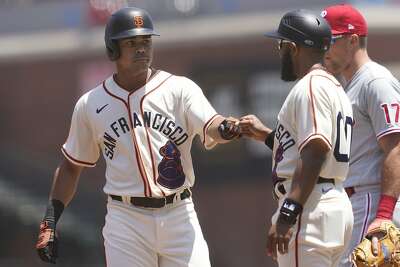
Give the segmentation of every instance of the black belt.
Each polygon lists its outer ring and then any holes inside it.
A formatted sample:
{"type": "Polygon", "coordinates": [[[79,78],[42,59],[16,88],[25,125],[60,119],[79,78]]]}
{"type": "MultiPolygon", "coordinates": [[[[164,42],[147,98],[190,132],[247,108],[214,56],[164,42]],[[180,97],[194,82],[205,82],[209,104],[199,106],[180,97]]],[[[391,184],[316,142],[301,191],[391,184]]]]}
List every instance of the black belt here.
{"type": "MultiPolygon", "coordinates": [[[[174,202],[174,199],[176,195],[176,193],[174,193],[163,198],[141,197],[130,197],[130,203],[135,206],[139,207],[148,208],[161,208],[165,206],[174,202]]],[[[190,190],[186,188],[181,194],[180,192],[180,200],[182,200],[190,197],[191,196],[191,192],[190,190]]],[[[119,201],[123,201],[121,196],[113,195],[108,195],[114,200],[119,201]]]]}
{"type": "Polygon", "coordinates": [[[355,189],[352,185],[351,187],[346,187],[344,188],[346,193],[347,193],[347,194],[349,198],[355,193],[355,189]]]}
{"type": "MultiPolygon", "coordinates": [[[[331,178],[329,178],[319,177],[316,183],[319,184],[326,183],[330,183],[335,184],[335,179],[331,178]]],[[[286,191],[283,185],[284,184],[279,184],[277,188],[282,195],[286,194],[286,191]]]]}
{"type": "Polygon", "coordinates": [[[326,183],[330,183],[335,184],[335,179],[331,178],[329,178],[319,177],[317,181],[317,184],[326,183]]]}

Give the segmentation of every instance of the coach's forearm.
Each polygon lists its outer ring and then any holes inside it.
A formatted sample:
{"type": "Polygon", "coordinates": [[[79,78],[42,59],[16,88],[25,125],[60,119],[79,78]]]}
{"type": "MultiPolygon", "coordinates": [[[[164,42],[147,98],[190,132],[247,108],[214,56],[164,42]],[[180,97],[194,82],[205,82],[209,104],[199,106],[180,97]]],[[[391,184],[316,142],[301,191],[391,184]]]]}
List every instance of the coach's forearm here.
{"type": "Polygon", "coordinates": [[[384,158],[381,171],[381,194],[377,209],[376,215],[376,219],[392,220],[395,207],[399,196],[400,190],[400,147],[399,138],[398,134],[391,134],[391,135],[382,137],[379,141],[380,146],[384,153],[384,158]]]}
{"type": "Polygon", "coordinates": [[[400,146],[398,145],[390,150],[386,155],[383,162],[382,170],[381,193],[384,195],[392,196],[393,197],[398,198],[400,194],[400,146]]]}
{"type": "Polygon", "coordinates": [[[57,168],[54,175],[52,188],[50,195],[50,200],[55,199],[60,200],[66,207],[72,199],[75,194],[79,179],[80,174],[83,168],[72,163],[64,158],[63,160],[57,168]]]}
{"type": "Polygon", "coordinates": [[[379,145],[384,154],[383,164],[381,170],[381,194],[398,199],[400,192],[400,133],[395,133],[384,136],[378,140],[379,145]]]}
{"type": "Polygon", "coordinates": [[[291,188],[288,198],[289,198],[303,205],[304,206],[316,183],[320,175],[321,170],[324,162],[326,158],[326,150],[320,150],[312,141],[301,151],[301,156],[298,162],[294,175],[292,179],[291,188]]]}

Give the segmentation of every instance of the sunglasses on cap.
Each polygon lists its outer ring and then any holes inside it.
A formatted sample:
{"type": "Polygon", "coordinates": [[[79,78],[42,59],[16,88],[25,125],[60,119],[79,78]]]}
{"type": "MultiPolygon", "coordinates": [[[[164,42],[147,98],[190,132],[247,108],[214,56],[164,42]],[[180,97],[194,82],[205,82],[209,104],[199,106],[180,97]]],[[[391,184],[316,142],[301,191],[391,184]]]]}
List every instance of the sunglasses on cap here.
{"type": "Polygon", "coordinates": [[[346,36],[342,34],[340,35],[332,35],[331,40],[331,45],[332,45],[338,40],[346,36]]]}

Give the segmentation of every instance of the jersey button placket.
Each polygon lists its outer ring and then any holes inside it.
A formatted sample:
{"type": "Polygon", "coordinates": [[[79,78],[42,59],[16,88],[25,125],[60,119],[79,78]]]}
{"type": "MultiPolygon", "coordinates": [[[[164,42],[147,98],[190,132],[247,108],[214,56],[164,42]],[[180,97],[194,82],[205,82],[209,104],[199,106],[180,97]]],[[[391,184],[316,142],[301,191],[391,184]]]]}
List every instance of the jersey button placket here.
{"type": "Polygon", "coordinates": [[[127,102],[128,114],[132,137],[135,153],[137,160],[137,164],[144,183],[144,189],[145,196],[151,197],[152,193],[151,189],[144,164],[142,159],[141,154],[137,140],[132,116],[132,112],[133,108],[131,108],[131,99],[132,93],[130,93],[127,98],[127,102]]]}

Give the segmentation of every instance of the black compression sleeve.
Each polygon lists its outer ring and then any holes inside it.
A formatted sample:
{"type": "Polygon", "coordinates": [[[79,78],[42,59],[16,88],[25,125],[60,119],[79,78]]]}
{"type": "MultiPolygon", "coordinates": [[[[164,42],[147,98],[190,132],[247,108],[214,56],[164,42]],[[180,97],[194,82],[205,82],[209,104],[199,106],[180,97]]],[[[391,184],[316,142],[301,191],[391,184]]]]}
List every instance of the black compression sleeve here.
{"type": "Polygon", "coordinates": [[[52,222],[57,223],[64,209],[64,205],[61,201],[56,199],[51,199],[47,207],[45,217],[44,219],[52,222]]]}
{"type": "Polygon", "coordinates": [[[266,137],[265,141],[265,145],[269,147],[272,151],[273,150],[274,140],[275,133],[275,129],[266,137]]]}

